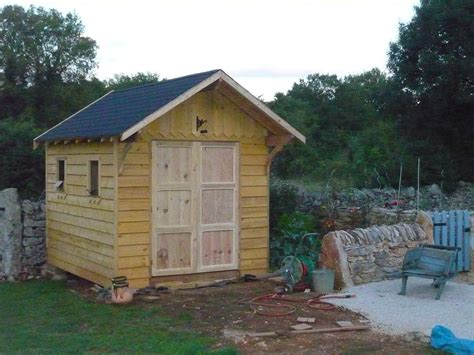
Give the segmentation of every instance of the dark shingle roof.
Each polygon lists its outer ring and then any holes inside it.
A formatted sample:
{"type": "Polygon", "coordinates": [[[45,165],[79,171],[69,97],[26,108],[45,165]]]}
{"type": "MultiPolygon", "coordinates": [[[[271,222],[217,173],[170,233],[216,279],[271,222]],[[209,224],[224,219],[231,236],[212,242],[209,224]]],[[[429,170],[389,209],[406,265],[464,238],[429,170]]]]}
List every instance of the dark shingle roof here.
{"type": "Polygon", "coordinates": [[[171,101],[220,70],[213,70],[207,72],[199,73],[156,83],[112,92],[77,113],[37,138],[37,142],[77,138],[88,138],[109,137],[119,135],[171,101]]]}

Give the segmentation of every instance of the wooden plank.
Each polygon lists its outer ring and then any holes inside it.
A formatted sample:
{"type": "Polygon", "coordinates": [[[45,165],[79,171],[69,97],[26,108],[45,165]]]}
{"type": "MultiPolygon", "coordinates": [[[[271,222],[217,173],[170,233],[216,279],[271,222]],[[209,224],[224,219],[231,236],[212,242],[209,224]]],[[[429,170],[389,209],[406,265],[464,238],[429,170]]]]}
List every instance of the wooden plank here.
{"type": "Polygon", "coordinates": [[[113,235],[106,233],[101,232],[80,227],[56,221],[49,219],[48,222],[48,228],[49,228],[79,237],[103,243],[109,245],[113,246],[114,244],[113,239],[113,235]]]}
{"type": "Polygon", "coordinates": [[[62,193],[56,192],[48,193],[47,198],[48,203],[55,203],[65,205],[71,205],[96,210],[114,211],[114,201],[110,200],[102,199],[98,199],[94,197],[88,196],[76,196],[66,195],[62,193]]]}
{"type": "Polygon", "coordinates": [[[70,244],[53,238],[48,240],[48,250],[52,248],[61,252],[62,253],[64,252],[81,258],[109,268],[113,268],[113,257],[103,255],[93,251],[89,249],[84,249],[77,245],[70,244]]]}
{"type": "Polygon", "coordinates": [[[246,155],[264,155],[268,154],[268,149],[269,148],[264,145],[260,144],[242,144],[241,147],[241,154],[246,155]]]}
{"type": "Polygon", "coordinates": [[[339,332],[353,331],[366,330],[370,330],[370,326],[364,325],[358,325],[356,326],[344,327],[322,328],[318,329],[296,330],[292,330],[291,333],[298,334],[309,334],[318,333],[339,332]]]}
{"type": "Polygon", "coordinates": [[[52,239],[74,245],[83,249],[89,250],[106,256],[113,257],[114,255],[114,251],[112,246],[99,242],[83,238],[52,229],[53,228],[48,228],[48,240],[52,239]]]}
{"type": "Polygon", "coordinates": [[[136,267],[134,268],[119,268],[119,275],[123,275],[128,277],[127,278],[130,280],[135,279],[148,278],[150,277],[149,268],[147,267],[136,267]]]}
{"type": "Polygon", "coordinates": [[[150,168],[148,165],[132,164],[124,164],[119,174],[121,177],[126,176],[146,176],[148,177],[150,173],[150,168]]]}
{"type": "Polygon", "coordinates": [[[248,228],[242,228],[241,231],[241,239],[263,238],[268,239],[268,226],[264,226],[266,227],[256,228],[252,228],[246,229],[248,228]]]}
{"type": "Polygon", "coordinates": [[[122,257],[141,256],[148,256],[150,255],[150,251],[149,244],[139,245],[133,244],[135,245],[119,245],[118,248],[118,257],[122,257]]]}
{"type": "Polygon", "coordinates": [[[268,258],[268,254],[269,250],[266,246],[262,248],[252,249],[244,249],[240,251],[240,254],[241,260],[247,260],[262,259],[266,259],[268,258]]]}
{"type": "Polygon", "coordinates": [[[244,270],[259,269],[268,269],[268,259],[264,258],[265,259],[257,259],[241,260],[240,267],[241,270],[246,271],[244,270]]]}
{"type": "Polygon", "coordinates": [[[129,257],[119,257],[118,262],[119,269],[131,268],[140,267],[147,267],[150,265],[150,261],[148,256],[133,256],[129,257]]]}
{"type": "Polygon", "coordinates": [[[147,222],[119,222],[118,225],[118,234],[142,233],[146,233],[150,232],[150,224],[147,222]]]}
{"type": "Polygon", "coordinates": [[[268,188],[259,186],[259,187],[248,186],[246,187],[242,187],[241,190],[241,197],[264,197],[268,196],[268,188]]]}
{"type": "Polygon", "coordinates": [[[265,207],[242,207],[241,210],[241,218],[251,218],[264,217],[268,217],[268,207],[264,206],[265,207]]]}
{"type": "Polygon", "coordinates": [[[439,213],[440,212],[434,212],[432,216],[432,218],[434,226],[434,232],[433,230],[434,237],[434,243],[437,245],[441,245],[441,230],[440,226],[437,225],[440,223],[441,223],[441,217],[439,213]]]}
{"type": "Polygon", "coordinates": [[[122,233],[118,235],[118,244],[119,246],[148,245],[150,242],[150,237],[149,233],[134,233],[126,234],[122,233]]]}
{"type": "Polygon", "coordinates": [[[71,225],[104,233],[112,235],[114,234],[114,225],[113,223],[76,216],[69,215],[65,213],[57,212],[50,210],[48,213],[48,219],[54,221],[71,225]]]}
{"type": "Polygon", "coordinates": [[[59,250],[52,247],[47,247],[48,258],[49,256],[66,261],[69,263],[103,276],[109,278],[111,278],[113,274],[113,269],[96,263],[90,260],[85,259],[78,256],[70,253],[64,250],[59,250]]]}
{"type": "Polygon", "coordinates": [[[119,187],[146,187],[150,186],[150,181],[149,176],[120,176],[118,179],[119,187]]]}
{"type": "Polygon", "coordinates": [[[266,186],[268,185],[267,176],[242,176],[241,179],[241,186],[266,186]]]}
{"type": "Polygon", "coordinates": [[[140,199],[138,198],[148,199],[150,196],[150,189],[147,187],[120,187],[119,185],[119,192],[118,196],[119,200],[126,199],[140,199]]]}
{"type": "Polygon", "coordinates": [[[102,286],[106,287],[110,286],[111,282],[110,277],[104,276],[78,266],[70,263],[66,260],[48,254],[47,259],[48,263],[61,269],[96,283],[102,286]]]}
{"type": "Polygon", "coordinates": [[[247,197],[241,197],[241,205],[243,208],[248,207],[267,207],[268,209],[269,204],[269,200],[267,196],[260,197],[256,197],[251,196],[247,197]]]}
{"type": "Polygon", "coordinates": [[[258,166],[265,165],[267,160],[267,155],[242,155],[241,158],[241,164],[244,166],[258,166]]]}
{"type": "Polygon", "coordinates": [[[100,210],[95,209],[81,206],[69,205],[61,203],[57,203],[56,201],[49,201],[48,210],[51,211],[63,213],[74,216],[82,217],[95,220],[108,222],[113,223],[115,218],[114,213],[110,211],[100,210]]]}
{"type": "Polygon", "coordinates": [[[118,211],[118,221],[121,222],[149,222],[150,220],[150,213],[149,209],[145,210],[123,211],[118,211]]]}
{"type": "Polygon", "coordinates": [[[463,216],[463,212],[458,210],[459,211],[455,211],[455,215],[456,217],[455,222],[456,226],[455,229],[454,243],[456,247],[461,248],[455,253],[457,254],[456,263],[457,270],[460,272],[463,271],[464,259],[464,254],[462,250],[463,244],[464,229],[463,216]]]}
{"type": "Polygon", "coordinates": [[[267,175],[267,171],[265,165],[251,165],[243,166],[242,164],[241,169],[241,175],[244,176],[250,175],[251,176],[265,176],[267,175]]]}
{"type": "Polygon", "coordinates": [[[448,246],[448,226],[447,228],[448,220],[448,215],[446,211],[442,211],[441,214],[441,223],[445,224],[441,226],[441,245],[446,246],[448,246]]]}
{"type": "Polygon", "coordinates": [[[122,164],[135,164],[146,165],[150,164],[149,155],[148,153],[132,153],[128,152],[125,156],[122,162],[122,164]]]}
{"type": "Polygon", "coordinates": [[[471,227],[472,228],[470,219],[470,215],[468,211],[466,210],[467,211],[463,211],[463,246],[462,244],[463,250],[463,257],[464,261],[463,270],[467,272],[471,270],[471,239],[469,231],[471,227]]]}
{"type": "Polygon", "coordinates": [[[143,278],[129,278],[129,284],[130,288],[135,289],[145,288],[149,286],[149,278],[147,277],[143,278]]]}
{"type": "Polygon", "coordinates": [[[241,239],[240,244],[241,254],[243,250],[255,249],[264,248],[268,248],[269,243],[268,238],[264,237],[262,238],[251,238],[241,239]]]}
{"type": "Polygon", "coordinates": [[[268,225],[268,219],[266,218],[244,218],[243,220],[242,218],[241,227],[242,229],[249,228],[254,228],[267,227],[268,225]]]}
{"type": "Polygon", "coordinates": [[[264,275],[268,273],[268,268],[266,267],[262,268],[258,268],[252,269],[252,268],[244,270],[241,271],[243,271],[242,274],[249,274],[257,276],[262,275],[264,275]]]}
{"type": "Polygon", "coordinates": [[[120,199],[118,202],[118,207],[119,211],[134,211],[147,210],[149,211],[151,207],[151,203],[150,199],[120,199]]]}

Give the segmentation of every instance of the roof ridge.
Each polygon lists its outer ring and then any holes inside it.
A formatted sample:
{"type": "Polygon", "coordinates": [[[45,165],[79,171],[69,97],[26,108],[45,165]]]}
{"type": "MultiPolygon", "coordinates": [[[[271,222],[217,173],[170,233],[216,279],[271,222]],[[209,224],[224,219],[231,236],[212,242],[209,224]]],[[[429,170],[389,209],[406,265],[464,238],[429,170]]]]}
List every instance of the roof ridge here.
{"type": "Polygon", "coordinates": [[[187,75],[170,79],[165,79],[157,82],[140,85],[138,85],[131,87],[123,89],[115,90],[113,90],[113,93],[117,93],[126,91],[133,90],[140,88],[156,85],[164,84],[172,82],[183,79],[185,79],[201,75],[215,73],[221,70],[222,69],[215,69],[207,71],[193,74],[191,74],[187,75]]]}

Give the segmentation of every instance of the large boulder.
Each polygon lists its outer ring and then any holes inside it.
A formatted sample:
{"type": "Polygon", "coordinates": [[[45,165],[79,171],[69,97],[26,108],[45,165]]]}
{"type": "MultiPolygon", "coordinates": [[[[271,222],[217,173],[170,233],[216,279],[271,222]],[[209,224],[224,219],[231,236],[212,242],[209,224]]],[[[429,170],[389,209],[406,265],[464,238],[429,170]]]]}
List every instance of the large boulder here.
{"type": "Polygon", "coordinates": [[[0,268],[0,272],[6,275],[8,279],[13,280],[21,271],[22,226],[21,219],[21,209],[17,191],[15,188],[11,188],[0,191],[0,268]]]}
{"type": "Polygon", "coordinates": [[[352,286],[353,283],[347,260],[347,254],[340,239],[335,232],[330,232],[323,237],[321,249],[318,261],[319,268],[331,269],[335,271],[335,281],[334,285],[335,289],[341,289],[352,286]]]}

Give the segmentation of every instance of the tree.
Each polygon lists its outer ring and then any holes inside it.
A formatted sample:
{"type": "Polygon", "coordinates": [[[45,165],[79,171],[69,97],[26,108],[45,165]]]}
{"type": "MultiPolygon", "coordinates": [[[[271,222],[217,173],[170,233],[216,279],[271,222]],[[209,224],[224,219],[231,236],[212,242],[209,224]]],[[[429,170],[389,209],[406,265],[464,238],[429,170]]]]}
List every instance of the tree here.
{"type": "Polygon", "coordinates": [[[64,112],[58,108],[57,97],[65,84],[82,82],[89,77],[96,65],[95,59],[97,46],[95,41],[83,35],[84,28],[77,15],[70,13],[63,15],[56,10],[46,10],[40,7],[31,7],[26,10],[22,7],[13,5],[0,8],[0,118],[19,116],[25,109],[31,108],[36,123],[44,127],[50,126],[64,116],[64,112]]]}
{"type": "Polygon", "coordinates": [[[391,43],[388,64],[399,93],[399,104],[393,107],[398,117],[401,131],[411,141],[410,148],[413,154],[423,157],[423,174],[427,179],[434,180],[440,179],[443,172],[447,179],[454,181],[461,179],[474,181],[474,145],[471,140],[474,135],[474,2],[469,0],[422,0],[411,22],[400,25],[398,42],[391,43]]]}
{"type": "Polygon", "coordinates": [[[275,100],[270,104],[273,109],[287,119],[307,137],[307,145],[297,144],[288,146],[275,160],[274,171],[278,177],[315,179],[320,182],[324,182],[332,175],[344,185],[371,186],[376,183],[386,185],[394,182],[400,160],[405,156],[403,145],[397,133],[393,118],[388,112],[386,103],[392,94],[391,80],[379,70],[375,69],[358,75],[349,76],[343,79],[328,75],[312,75],[296,84],[287,94],[277,94],[275,100]]]}
{"type": "Polygon", "coordinates": [[[131,75],[125,74],[117,74],[111,79],[104,81],[108,91],[109,90],[119,90],[141,85],[150,84],[160,81],[160,76],[157,74],[148,72],[144,73],[143,72],[139,72],[131,75]]]}

